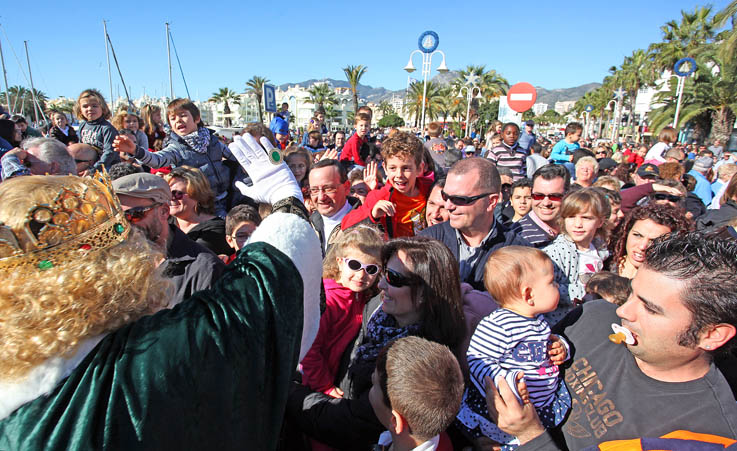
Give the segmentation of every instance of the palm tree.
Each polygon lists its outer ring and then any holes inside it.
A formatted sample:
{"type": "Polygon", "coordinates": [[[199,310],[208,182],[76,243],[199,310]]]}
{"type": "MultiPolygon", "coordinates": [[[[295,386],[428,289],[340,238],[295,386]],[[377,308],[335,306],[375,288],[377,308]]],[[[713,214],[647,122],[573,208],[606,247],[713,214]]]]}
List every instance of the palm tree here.
{"type": "Polygon", "coordinates": [[[270,81],[264,77],[254,76],[246,82],[247,89],[246,93],[251,94],[255,96],[257,103],[259,117],[259,121],[263,123],[263,112],[262,108],[263,90],[263,86],[270,81]]]}
{"type": "MultiPolygon", "coordinates": [[[[407,100],[405,107],[406,112],[415,117],[415,126],[417,126],[422,114],[423,106],[422,102],[424,82],[418,82],[410,84],[407,100]]],[[[442,96],[440,85],[428,80],[424,106],[426,118],[432,122],[437,116],[440,109],[439,103],[442,96]]]]}
{"type": "Polygon", "coordinates": [[[327,83],[315,83],[307,90],[310,95],[310,102],[314,104],[318,108],[325,108],[325,105],[336,105],[338,102],[335,93],[327,83]]]}
{"type": "Polygon", "coordinates": [[[354,107],[354,114],[357,114],[358,106],[358,87],[360,80],[367,70],[367,67],[360,65],[355,66],[349,65],[342,69],[343,70],[350,85],[353,97],[354,107]]]}
{"type": "Polygon", "coordinates": [[[718,28],[726,25],[727,21],[731,19],[732,21],[732,29],[719,34],[722,42],[720,46],[720,56],[724,58],[731,54],[737,53],[737,32],[735,28],[735,17],[737,17],[737,0],[732,0],[722,11],[718,12],[714,18],[715,24],[718,28]]]}
{"type": "Polygon", "coordinates": [[[227,116],[231,114],[229,102],[239,105],[240,103],[240,99],[238,95],[233,91],[226,87],[227,88],[221,88],[208,99],[209,102],[219,103],[222,102],[224,103],[223,113],[225,117],[224,122],[225,128],[230,127],[231,123],[231,118],[227,116]]]}
{"type": "Polygon", "coordinates": [[[382,116],[385,116],[390,114],[394,112],[394,110],[391,104],[386,100],[382,100],[377,107],[378,111],[381,112],[382,116]]]}
{"type": "Polygon", "coordinates": [[[710,6],[695,8],[693,13],[681,11],[681,23],[671,20],[661,27],[664,36],[662,42],[651,44],[649,50],[653,53],[655,65],[659,72],[663,70],[671,70],[676,62],[683,57],[696,57],[702,46],[714,38],[716,26],[713,17],[710,17],[712,10],[710,6]]]}
{"type": "MultiPolygon", "coordinates": [[[[464,69],[458,72],[458,77],[451,82],[451,85],[457,94],[461,87],[465,85],[467,75],[474,75],[478,77],[476,84],[480,87],[482,96],[485,102],[489,102],[506,93],[509,88],[509,84],[507,80],[494,70],[485,71],[485,65],[469,65],[464,69]]],[[[472,103],[472,109],[477,106],[475,99],[472,103]]]]}

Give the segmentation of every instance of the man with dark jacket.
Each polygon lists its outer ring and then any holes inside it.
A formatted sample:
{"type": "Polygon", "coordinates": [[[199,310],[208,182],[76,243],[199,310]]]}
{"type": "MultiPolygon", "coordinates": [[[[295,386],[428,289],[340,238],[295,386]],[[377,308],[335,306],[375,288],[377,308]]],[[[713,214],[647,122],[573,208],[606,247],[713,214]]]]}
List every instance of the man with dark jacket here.
{"type": "Polygon", "coordinates": [[[360,205],[360,200],[348,196],[350,186],[345,169],[337,160],[326,159],[320,161],[312,167],[309,176],[310,194],[315,210],[310,217],[310,222],[317,233],[320,241],[324,256],[341,229],[341,221],[350,211],[360,205]]]}
{"type": "Polygon", "coordinates": [[[124,176],[113,181],[113,186],[128,220],[134,226],[144,233],[154,246],[165,252],[165,259],[161,264],[164,275],[172,280],[175,290],[172,301],[174,305],[189,297],[196,292],[210,288],[223,272],[225,265],[215,254],[193,241],[175,226],[168,224],[169,210],[169,203],[171,199],[171,192],[167,182],[161,177],[147,173],[137,173],[124,176]]]}
{"type": "Polygon", "coordinates": [[[449,220],[423,230],[419,235],[431,237],[443,242],[448,247],[459,262],[461,280],[470,284],[477,290],[484,290],[483,283],[484,266],[489,256],[496,250],[504,246],[515,245],[530,246],[526,241],[494,219],[494,210],[500,198],[501,179],[495,165],[487,159],[476,157],[461,160],[451,167],[448,173],[442,195],[445,202],[445,207],[449,214],[449,220]]]}

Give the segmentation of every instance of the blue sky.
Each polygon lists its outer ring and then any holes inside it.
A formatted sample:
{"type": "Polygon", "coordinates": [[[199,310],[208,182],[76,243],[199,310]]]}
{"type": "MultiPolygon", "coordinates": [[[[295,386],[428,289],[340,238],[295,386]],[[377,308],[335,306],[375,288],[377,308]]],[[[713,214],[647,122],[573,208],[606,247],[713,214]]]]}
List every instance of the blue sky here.
{"type": "MultiPolygon", "coordinates": [[[[341,68],[349,64],[363,64],[369,68],[361,83],[393,89],[404,89],[408,75],[402,70],[422,31],[433,30],[440,34],[440,49],[446,53],[448,67],[459,70],[469,64],[483,64],[500,72],[512,83],[524,81],[549,89],[570,87],[602,80],[610,66],[620,64],[624,56],[661,38],[660,26],[672,19],[680,19],[680,10],[692,10],[703,3],[681,0],[568,1],[565,7],[558,1],[467,2],[427,0],[423,2],[374,1],[370,2],[306,2],[221,0],[217,1],[87,1],[63,2],[43,0],[32,4],[9,0],[0,13],[1,39],[10,85],[27,85],[11,46],[25,69],[24,39],[29,41],[35,87],[53,97],[64,95],[72,98],[85,88],[96,87],[109,95],[102,22],[105,18],[124,77],[135,98],[145,93],[160,96],[169,93],[164,22],[169,21],[192,97],[204,100],[221,86],[243,92],[247,80],[254,75],[264,76],[277,84],[326,77],[344,79],[341,68]]],[[[173,55],[175,96],[186,95],[173,55]]],[[[718,0],[711,3],[717,11],[725,6],[729,0],[718,0]]],[[[123,92],[118,76],[114,73],[113,90],[123,92]]],[[[421,59],[417,55],[413,63],[419,67],[421,59]]],[[[433,60],[433,73],[439,62],[433,60]]]]}

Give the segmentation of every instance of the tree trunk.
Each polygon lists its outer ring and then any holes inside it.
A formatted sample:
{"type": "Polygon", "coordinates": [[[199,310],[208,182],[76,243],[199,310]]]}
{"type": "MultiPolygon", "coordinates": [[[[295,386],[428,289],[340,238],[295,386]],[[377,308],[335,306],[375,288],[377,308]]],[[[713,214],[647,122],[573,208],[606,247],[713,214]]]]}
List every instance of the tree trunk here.
{"type": "Polygon", "coordinates": [[[262,124],[263,122],[263,114],[262,110],[261,99],[257,97],[257,104],[258,108],[259,120],[262,124]]]}
{"type": "Polygon", "coordinates": [[[733,126],[735,119],[735,114],[728,106],[723,106],[723,107],[712,112],[712,118],[711,139],[713,140],[717,139],[724,144],[728,143],[731,135],[733,126]]]}
{"type": "Polygon", "coordinates": [[[353,93],[354,110],[354,114],[357,115],[358,113],[358,99],[357,92],[354,88],[353,93]]]}

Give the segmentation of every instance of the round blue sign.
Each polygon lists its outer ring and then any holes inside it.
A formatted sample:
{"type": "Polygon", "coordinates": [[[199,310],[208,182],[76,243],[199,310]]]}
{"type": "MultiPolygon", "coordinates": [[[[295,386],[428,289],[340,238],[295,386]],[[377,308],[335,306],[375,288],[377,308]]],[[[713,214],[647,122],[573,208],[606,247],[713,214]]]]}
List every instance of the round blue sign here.
{"type": "Polygon", "coordinates": [[[591,112],[594,110],[594,106],[590,104],[587,104],[585,107],[585,111],[590,113],[591,112]]]}
{"type": "Polygon", "coordinates": [[[697,66],[696,62],[693,58],[689,57],[685,57],[677,61],[674,66],[674,71],[677,75],[682,77],[686,77],[690,75],[695,71],[697,66]],[[685,71],[681,71],[680,69],[686,62],[689,66],[689,69],[685,71]]]}
{"type": "Polygon", "coordinates": [[[421,34],[418,40],[418,46],[421,51],[425,53],[431,53],[436,50],[439,44],[439,38],[437,33],[433,31],[426,31],[421,34]]]}

